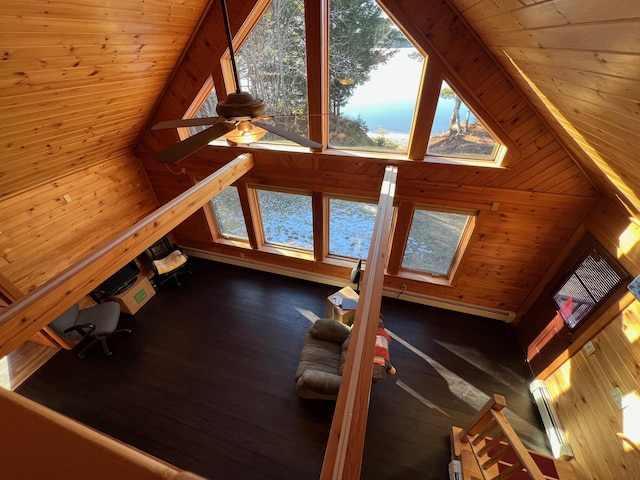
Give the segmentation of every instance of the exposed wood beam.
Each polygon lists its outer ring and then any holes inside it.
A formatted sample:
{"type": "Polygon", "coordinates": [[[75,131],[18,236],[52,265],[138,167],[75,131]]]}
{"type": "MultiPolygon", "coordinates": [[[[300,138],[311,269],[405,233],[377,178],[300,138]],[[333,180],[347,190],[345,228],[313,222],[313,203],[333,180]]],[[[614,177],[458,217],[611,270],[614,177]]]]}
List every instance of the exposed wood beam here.
{"type": "Polygon", "coordinates": [[[95,288],[102,282],[146,249],[151,244],[166,234],[194,213],[221,191],[253,168],[254,160],[252,154],[242,154],[235,159],[148,216],[122,234],[49,281],[43,284],[15,302],[0,317],[0,357],[9,353],[95,288]]]}
{"type": "Polygon", "coordinates": [[[311,60],[307,62],[308,110],[311,115],[309,119],[309,135],[310,139],[324,145],[328,144],[329,118],[328,112],[329,98],[329,51],[328,47],[329,23],[328,5],[326,1],[320,0],[305,0],[305,23],[307,43],[307,58],[311,60]]]}
{"type": "Polygon", "coordinates": [[[356,311],[348,353],[325,454],[321,476],[322,480],[354,479],[360,477],[370,394],[375,340],[380,310],[385,267],[393,216],[393,205],[396,186],[397,167],[387,166],[381,188],[377,214],[366,266],[366,270],[356,311]]]}

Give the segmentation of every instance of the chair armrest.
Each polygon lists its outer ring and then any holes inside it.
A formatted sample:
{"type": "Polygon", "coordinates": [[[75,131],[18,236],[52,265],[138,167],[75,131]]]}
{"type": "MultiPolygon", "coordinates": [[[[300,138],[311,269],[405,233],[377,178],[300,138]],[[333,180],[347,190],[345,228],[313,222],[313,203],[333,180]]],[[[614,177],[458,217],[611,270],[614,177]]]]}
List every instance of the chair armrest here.
{"type": "Polygon", "coordinates": [[[96,327],[95,325],[90,323],[82,324],[72,326],[64,330],[65,335],[73,331],[75,331],[85,337],[91,334],[95,331],[96,327]]]}
{"type": "Polygon", "coordinates": [[[319,319],[314,322],[308,333],[313,337],[318,339],[332,342],[338,344],[342,344],[349,335],[351,331],[351,327],[333,319],[319,319]]]}
{"type": "Polygon", "coordinates": [[[311,369],[306,369],[297,381],[298,388],[305,388],[324,395],[337,395],[340,387],[342,377],[339,375],[311,369]]]}

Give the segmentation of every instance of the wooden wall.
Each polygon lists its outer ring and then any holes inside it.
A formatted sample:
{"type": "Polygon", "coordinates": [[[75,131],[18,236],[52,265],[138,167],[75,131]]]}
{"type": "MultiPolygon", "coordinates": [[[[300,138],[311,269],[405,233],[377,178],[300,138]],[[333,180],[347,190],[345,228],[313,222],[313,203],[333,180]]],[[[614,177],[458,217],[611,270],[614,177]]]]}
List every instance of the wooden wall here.
{"type": "MultiPolygon", "coordinates": [[[[385,287],[398,289],[406,283],[408,292],[490,309],[519,312],[531,291],[586,215],[598,194],[595,188],[532,107],[526,98],[512,83],[457,14],[445,2],[412,0],[403,2],[382,2],[390,15],[403,24],[405,31],[430,57],[430,64],[439,71],[435,82],[424,87],[430,95],[438,95],[441,75],[446,76],[480,115],[511,146],[501,168],[437,163],[426,161],[387,161],[373,158],[346,156],[329,150],[318,154],[270,151],[254,148],[256,168],[243,180],[247,183],[300,189],[312,193],[352,195],[375,198],[386,162],[399,165],[397,200],[406,202],[472,209],[479,212],[477,226],[452,287],[392,276],[386,276],[385,287]]],[[[220,28],[219,11],[213,9],[193,43],[151,122],[182,117],[207,77],[213,72],[214,79],[222,77],[220,63],[210,59],[220,57],[226,46],[220,28]]],[[[208,147],[171,168],[173,173],[151,159],[152,153],[178,140],[175,131],[146,133],[138,150],[159,201],[163,203],[188,187],[192,176],[202,176],[223,164],[243,148],[208,147]]],[[[213,243],[204,216],[195,216],[177,231],[182,244],[205,250],[291,268],[345,278],[346,272],[327,262],[310,262],[261,251],[250,251],[213,243]]],[[[243,4],[232,19],[234,30],[239,29],[252,4],[243,4]]]]}
{"type": "Polygon", "coordinates": [[[506,70],[527,95],[560,138],[581,161],[581,165],[609,197],[619,194],[637,213],[640,209],[640,171],[637,167],[637,145],[640,138],[640,107],[638,103],[638,65],[640,53],[640,4],[635,1],[619,1],[601,2],[593,0],[574,1],[560,0],[503,1],[487,0],[448,0],[454,4],[506,70]]]}
{"type": "MultiPolygon", "coordinates": [[[[627,293],[601,315],[565,352],[562,360],[542,375],[549,387],[562,424],[575,455],[574,467],[582,480],[611,480],[623,478],[640,478],[640,454],[625,447],[623,441],[615,435],[624,429],[624,418],[640,414],[640,398],[622,411],[618,408],[610,392],[617,387],[623,396],[633,399],[640,394],[640,382],[638,378],[638,366],[640,362],[640,303],[627,293]],[[595,347],[595,353],[589,355],[582,347],[590,339],[595,347]]],[[[595,205],[585,222],[585,227],[624,267],[633,276],[640,274],[640,223],[620,205],[603,199],[595,205]]],[[[635,421],[627,420],[627,433],[640,442],[637,417],[635,421]]]]}
{"type": "Polygon", "coordinates": [[[42,284],[81,259],[94,252],[111,239],[157,208],[157,202],[139,160],[134,155],[121,155],[120,157],[97,163],[71,174],[55,179],[33,188],[29,191],[3,199],[0,205],[0,223],[2,230],[0,237],[0,270],[5,281],[9,282],[23,294],[42,284]]]}
{"type": "Polygon", "coordinates": [[[624,431],[636,441],[640,441],[638,418],[640,414],[640,385],[638,381],[638,366],[640,362],[640,303],[636,300],[592,340],[596,352],[589,355],[582,349],[546,380],[562,425],[568,436],[568,441],[575,455],[574,466],[581,480],[610,480],[640,478],[640,453],[629,448],[616,434],[624,431]],[[619,389],[623,397],[630,399],[628,406],[622,410],[618,408],[611,393],[614,388],[619,389]]]}

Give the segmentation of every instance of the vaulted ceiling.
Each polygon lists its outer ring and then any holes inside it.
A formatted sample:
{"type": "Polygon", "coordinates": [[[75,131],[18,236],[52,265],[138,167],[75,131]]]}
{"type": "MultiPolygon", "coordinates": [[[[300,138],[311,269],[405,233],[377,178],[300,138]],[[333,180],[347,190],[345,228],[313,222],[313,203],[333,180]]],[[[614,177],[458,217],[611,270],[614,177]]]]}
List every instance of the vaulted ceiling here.
{"type": "MultiPolygon", "coordinates": [[[[162,93],[173,75],[205,11],[219,6],[215,0],[180,0],[167,3],[160,0],[114,0],[106,3],[95,0],[67,0],[63,2],[22,2],[7,0],[0,7],[0,34],[2,49],[0,118],[2,122],[0,176],[0,195],[5,197],[116,156],[131,155],[155,110],[162,107],[162,93]]],[[[451,5],[471,27],[545,121],[597,187],[610,198],[619,197],[631,211],[640,211],[640,174],[635,143],[640,137],[640,3],[627,1],[601,2],[590,0],[539,1],[449,0],[451,5]]],[[[409,31],[412,23],[424,24],[429,15],[428,1],[413,17],[399,18],[409,31]]],[[[240,3],[229,0],[229,16],[247,15],[240,3]]],[[[430,32],[422,32],[427,42],[430,32]]],[[[196,73],[180,72],[185,77],[196,73]]]]}

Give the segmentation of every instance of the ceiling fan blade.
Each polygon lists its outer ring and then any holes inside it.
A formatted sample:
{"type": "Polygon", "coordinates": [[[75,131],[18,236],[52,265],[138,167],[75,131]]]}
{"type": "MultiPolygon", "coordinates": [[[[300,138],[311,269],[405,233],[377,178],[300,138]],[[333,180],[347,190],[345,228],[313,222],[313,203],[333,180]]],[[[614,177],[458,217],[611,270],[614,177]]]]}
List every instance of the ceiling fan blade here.
{"type": "Polygon", "coordinates": [[[284,138],[292,141],[300,145],[310,148],[314,148],[318,149],[322,148],[322,144],[316,142],[284,129],[268,124],[254,121],[253,124],[260,127],[284,138]]]}
{"type": "Polygon", "coordinates": [[[235,124],[226,122],[219,122],[204,130],[155,154],[156,160],[161,163],[167,163],[174,164],[209,144],[210,142],[235,129],[235,124]]]}
{"type": "Polygon", "coordinates": [[[163,121],[156,124],[150,130],[170,129],[174,128],[189,127],[197,126],[212,125],[220,121],[220,117],[205,117],[199,118],[184,119],[163,121]]]}

